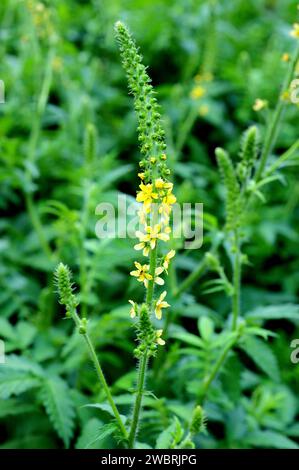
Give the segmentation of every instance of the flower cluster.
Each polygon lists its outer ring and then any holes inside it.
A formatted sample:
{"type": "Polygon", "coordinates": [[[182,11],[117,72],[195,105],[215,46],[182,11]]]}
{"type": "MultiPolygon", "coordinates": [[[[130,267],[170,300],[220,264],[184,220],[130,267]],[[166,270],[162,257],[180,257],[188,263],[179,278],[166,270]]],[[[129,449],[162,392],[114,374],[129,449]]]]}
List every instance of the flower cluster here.
{"type": "MultiPolygon", "coordinates": [[[[170,170],[167,164],[166,146],[158,106],[150,80],[135,43],[127,27],[118,21],[115,26],[116,36],[120,48],[123,64],[126,71],[130,90],[134,97],[134,104],[138,119],[138,139],[140,143],[140,149],[143,157],[139,164],[141,169],[138,175],[141,181],[136,199],[140,206],[139,215],[140,229],[136,233],[138,241],[134,248],[138,251],[142,251],[143,256],[148,258],[148,262],[142,263],[135,261],[135,268],[130,274],[143,284],[146,290],[146,302],[140,306],[132,300],[129,301],[131,305],[130,317],[139,317],[139,322],[143,322],[143,329],[146,322],[146,316],[154,314],[159,321],[162,317],[162,310],[170,305],[164,300],[167,294],[164,290],[157,299],[155,296],[155,285],[162,286],[165,282],[161,275],[167,273],[170,262],[176,253],[173,249],[162,255],[158,247],[161,242],[167,243],[170,239],[171,230],[170,221],[172,206],[176,201],[173,191],[173,185],[169,180],[170,170]]],[[[155,345],[164,343],[161,337],[163,330],[156,330],[155,335],[149,334],[155,345]]],[[[139,340],[143,345],[147,344],[146,349],[150,350],[139,324],[138,335],[139,340]]],[[[149,325],[146,330],[150,331],[149,325]]]]}

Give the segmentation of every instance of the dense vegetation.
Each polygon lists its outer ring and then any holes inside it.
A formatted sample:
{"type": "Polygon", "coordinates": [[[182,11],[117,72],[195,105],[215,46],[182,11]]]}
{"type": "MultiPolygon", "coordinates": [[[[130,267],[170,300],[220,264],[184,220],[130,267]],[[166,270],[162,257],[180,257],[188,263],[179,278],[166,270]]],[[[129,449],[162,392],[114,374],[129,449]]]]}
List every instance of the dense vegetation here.
{"type": "MultiPolygon", "coordinates": [[[[299,448],[299,367],[290,342],[299,337],[298,178],[298,103],[294,79],[299,76],[299,27],[296,0],[175,1],[167,0],[53,0],[41,3],[34,0],[2,0],[0,7],[0,79],[5,83],[5,103],[0,104],[0,202],[2,213],[0,224],[0,338],[5,344],[5,363],[0,365],[0,448],[114,448],[130,446],[145,448],[299,448]],[[117,206],[119,194],[134,202],[141,181],[146,185],[152,185],[169,206],[175,202],[203,203],[203,245],[197,249],[186,249],[184,240],[163,235],[150,245],[142,235],[138,239],[97,237],[95,231],[99,217],[95,208],[103,201],[117,206]],[[161,259],[156,257],[157,241],[169,244],[161,259]],[[138,53],[125,26],[118,19],[128,25],[140,49],[138,53]],[[144,271],[144,255],[149,256],[148,275],[144,283],[144,271]],[[137,406],[142,395],[143,410],[137,406]]],[[[136,198],[146,206],[149,195],[143,187],[136,198]]]]}

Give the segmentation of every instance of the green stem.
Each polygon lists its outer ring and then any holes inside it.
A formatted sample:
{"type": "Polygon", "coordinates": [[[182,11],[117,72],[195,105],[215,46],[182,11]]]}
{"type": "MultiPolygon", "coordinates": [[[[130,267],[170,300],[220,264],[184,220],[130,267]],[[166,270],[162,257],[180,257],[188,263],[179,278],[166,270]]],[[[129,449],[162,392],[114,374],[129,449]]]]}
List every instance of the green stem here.
{"type": "Polygon", "coordinates": [[[45,236],[41,221],[33,200],[32,195],[33,194],[27,193],[25,195],[25,200],[27,211],[29,215],[32,225],[36,233],[41,247],[47,257],[51,260],[53,255],[49,244],[45,236]]]}
{"type": "MultiPolygon", "coordinates": [[[[132,423],[129,435],[129,448],[134,448],[134,445],[140,417],[140,413],[142,408],[142,400],[143,396],[144,386],[148,363],[148,351],[146,350],[142,356],[139,365],[138,369],[137,390],[136,398],[133,411],[132,423]]],[[[155,274],[157,260],[157,256],[158,242],[155,247],[150,253],[150,267],[149,272],[152,277],[148,284],[146,299],[146,305],[148,306],[149,314],[152,314],[152,309],[154,288],[155,274]]]]}
{"type": "Polygon", "coordinates": [[[240,243],[238,229],[236,229],[235,234],[235,251],[234,255],[233,274],[233,285],[232,308],[233,318],[232,327],[233,331],[237,329],[237,324],[240,313],[240,305],[241,283],[241,262],[240,243]]]}
{"type": "Polygon", "coordinates": [[[206,380],[204,382],[203,390],[201,390],[200,396],[198,401],[199,405],[203,403],[206,397],[208,391],[211,384],[215,378],[225,360],[229,352],[233,347],[236,344],[238,337],[237,337],[231,341],[230,342],[223,350],[222,354],[220,355],[213,368],[210,374],[206,380]]]}
{"type": "Polygon", "coordinates": [[[269,168],[267,172],[267,176],[271,174],[277,169],[286,161],[290,158],[299,147],[299,138],[293,145],[276,160],[269,168]]]}
{"type": "MultiPolygon", "coordinates": [[[[264,143],[260,160],[260,163],[255,176],[255,181],[258,182],[262,178],[265,167],[269,156],[275,144],[279,127],[284,110],[286,106],[286,102],[279,97],[275,110],[269,125],[267,129],[264,143]]],[[[299,44],[296,49],[295,53],[289,67],[285,80],[283,84],[283,91],[288,89],[293,78],[295,69],[299,56],[299,44]]]]}
{"type": "Polygon", "coordinates": [[[140,361],[138,373],[137,392],[136,398],[134,406],[132,421],[129,437],[128,444],[130,449],[134,448],[135,439],[138,427],[139,419],[142,406],[142,402],[145,380],[146,372],[148,363],[147,350],[143,355],[140,361]]]}
{"type": "Polygon", "coordinates": [[[206,268],[206,258],[203,258],[200,262],[197,267],[180,285],[174,292],[173,295],[176,298],[180,297],[180,295],[192,285],[204,272],[206,268]]]}
{"type": "MultiPolygon", "coordinates": [[[[94,365],[99,381],[105,392],[107,400],[110,405],[118,425],[124,439],[127,440],[128,436],[126,429],[123,423],[117,407],[115,403],[111,394],[110,389],[107,383],[98,358],[91,340],[87,332],[82,334],[87,345],[89,351],[90,357],[94,365]]],[[[78,329],[81,325],[81,321],[76,311],[73,309],[72,317],[78,329]]]]}

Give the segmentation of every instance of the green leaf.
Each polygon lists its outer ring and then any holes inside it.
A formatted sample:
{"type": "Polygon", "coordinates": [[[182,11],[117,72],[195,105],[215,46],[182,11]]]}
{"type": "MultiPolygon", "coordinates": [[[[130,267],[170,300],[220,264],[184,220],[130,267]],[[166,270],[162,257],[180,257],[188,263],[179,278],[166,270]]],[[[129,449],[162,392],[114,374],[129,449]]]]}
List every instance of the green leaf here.
{"type": "Polygon", "coordinates": [[[96,439],[99,430],[103,424],[101,421],[96,418],[92,418],[84,425],[80,435],[75,445],[76,449],[99,448],[99,446],[94,444],[90,444],[96,439]]]}
{"type": "Polygon", "coordinates": [[[33,404],[25,403],[16,399],[7,399],[0,402],[0,418],[6,417],[9,416],[15,416],[21,414],[28,413],[32,413],[36,408],[33,404]]]}
{"type": "Polygon", "coordinates": [[[155,448],[158,449],[167,449],[174,448],[175,444],[177,444],[181,439],[183,435],[183,433],[180,422],[177,418],[174,418],[173,422],[160,434],[157,440],[155,448]]]}
{"type": "Polygon", "coordinates": [[[45,380],[41,392],[41,399],[51,422],[58,435],[63,440],[66,447],[68,447],[74,431],[74,418],[75,416],[73,403],[70,397],[70,392],[66,383],[58,377],[54,376],[45,380]]]}
{"type": "Polygon", "coordinates": [[[200,318],[198,324],[198,328],[201,336],[205,341],[209,341],[212,336],[214,332],[214,325],[213,321],[209,318],[205,316],[204,316],[200,318]]]}
{"type": "Polygon", "coordinates": [[[1,368],[0,373],[0,398],[4,399],[4,400],[14,395],[18,395],[30,389],[38,387],[41,383],[39,379],[23,372],[8,370],[4,369],[3,372],[1,368]]]}
{"type": "Polygon", "coordinates": [[[118,428],[117,423],[114,422],[103,425],[102,426],[96,437],[90,441],[87,445],[87,448],[90,448],[97,442],[101,445],[102,442],[108,437],[115,434],[116,433],[118,433],[118,428]]]}
{"type": "Polygon", "coordinates": [[[270,348],[266,343],[259,339],[251,336],[244,339],[240,346],[245,352],[254,362],[262,371],[275,381],[279,381],[280,375],[278,366],[276,358],[270,348]]]}
{"type": "Polygon", "coordinates": [[[286,319],[294,321],[299,321],[299,305],[293,304],[283,304],[279,305],[274,305],[262,307],[259,307],[249,312],[245,315],[246,319],[253,319],[272,320],[286,319]]]}
{"type": "Polygon", "coordinates": [[[291,449],[299,449],[299,445],[295,442],[281,434],[277,432],[271,431],[256,431],[250,435],[246,439],[247,443],[253,446],[265,448],[291,449]]]}
{"type": "Polygon", "coordinates": [[[184,331],[177,331],[170,334],[171,337],[182,341],[183,342],[188,344],[194,346],[201,348],[204,346],[202,339],[201,339],[195,335],[192,334],[184,331]]]}

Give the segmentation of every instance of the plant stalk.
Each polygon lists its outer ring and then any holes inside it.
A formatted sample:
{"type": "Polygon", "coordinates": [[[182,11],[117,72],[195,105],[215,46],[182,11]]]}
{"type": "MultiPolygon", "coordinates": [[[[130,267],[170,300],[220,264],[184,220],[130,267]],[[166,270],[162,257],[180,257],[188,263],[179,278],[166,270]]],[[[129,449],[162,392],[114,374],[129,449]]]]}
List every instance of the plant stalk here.
{"type": "MultiPolygon", "coordinates": [[[[134,405],[133,411],[133,415],[131,427],[129,435],[129,448],[134,448],[134,445],[138,428],[139,418],[140,420],[140,414],[142,407],[142,400],[143,396],[144,386],[148,363],[148,351],[146,350],[142,356],[138,368],[137,390],[136,399],[134,405]]],[[[148,284],[146,299],[146,305],[148,306],[149,314],[151,314],[152,310],[154,287],[155,274],[157,259],[157,250],[158,244],[157,242],[155,248],[151,250],[150,255],[150,267],[149,272],[152,277],[148,284]]]]}
{"type": "Polygon", "coordinates": [[[240,243],[238,229],[235,229],[235,251],[234,255],[233,274],[233,286],[232,307],[233,319],[232,324],[232,328],[234,332],[237,328],[237,324],[240,313],[240,308],[241,286],[241,262],[240,243]]]}
{"type": "MultiPolygon", "coordinates": [[[[107,400],[110,405],[118,425],[121,432],[125,441],[128,439],[128,434],[126,429],[123,423],[117,407],[114,401],[109,387],[107,383],[101,366],[93,345],[89,335],[87,332],[82,334],[87,345],[90,357],[94,365],[100,384],[103,388],[105,392],[107,400]]],[[[72,317],[78,329],[82,323],[75,309],[72,313],[72,317]]]]}

